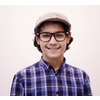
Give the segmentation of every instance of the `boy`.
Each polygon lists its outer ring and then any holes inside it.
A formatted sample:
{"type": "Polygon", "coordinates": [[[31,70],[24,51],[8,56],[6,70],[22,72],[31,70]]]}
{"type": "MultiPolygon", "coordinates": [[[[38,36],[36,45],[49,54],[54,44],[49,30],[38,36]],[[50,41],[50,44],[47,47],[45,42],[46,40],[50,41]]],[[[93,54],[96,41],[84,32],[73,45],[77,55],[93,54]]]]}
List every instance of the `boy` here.
{"type": "Polygon", "coordinates": [[[37,22],[34,30],[35,32],[34,42],[34,46],[42,53],[42,57],[41,57],[40,61],[18,72],[14,77],[11,89],[11,96],[35,96],[90,96],[92,95],[91,91],[89,78],[87,74],[82,70],[74,67],[70,65],[66,64],[66,60],[64,56],[65,51],[69,49],[69,46],[73,40],[70,30],[71,30],[71,25],[66,16],[59,13],[51,12],[46,14],[45,14],[39,18],[37,22]]]}

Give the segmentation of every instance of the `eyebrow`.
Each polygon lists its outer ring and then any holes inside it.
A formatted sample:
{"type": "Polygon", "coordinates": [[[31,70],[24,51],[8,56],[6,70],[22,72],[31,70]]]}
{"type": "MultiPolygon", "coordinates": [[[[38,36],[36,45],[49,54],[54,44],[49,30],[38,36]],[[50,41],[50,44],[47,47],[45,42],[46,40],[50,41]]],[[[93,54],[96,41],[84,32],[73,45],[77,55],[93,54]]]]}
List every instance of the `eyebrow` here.
{"type": "Polygon", "coordinates": [[[43,31],[45,32],[38,32],[41,33],[55,33],[59,32],[63,32],[65,31],[61,31],[49,32],[43,31]]]}

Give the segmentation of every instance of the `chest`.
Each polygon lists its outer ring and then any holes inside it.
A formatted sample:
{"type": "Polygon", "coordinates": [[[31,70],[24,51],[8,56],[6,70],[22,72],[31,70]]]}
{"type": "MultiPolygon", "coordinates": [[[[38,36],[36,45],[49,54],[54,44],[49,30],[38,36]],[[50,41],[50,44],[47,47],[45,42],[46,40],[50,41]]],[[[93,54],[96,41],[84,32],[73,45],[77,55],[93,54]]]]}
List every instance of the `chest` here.
{"type": "Polygon", "coordinates": [[[75,73],[73,73],[69,71],[64,70],[61,72],[57,72],[55,73],[51,70],[43,71],[43,70],[41,71],[36,71],[33,75],[33,77],[31,74],[30,78],[26,79],[27,83],[25,86],[25,94],[28,95],[36,95],[41,96],[39,95],[43,96],[47,95],[49,96],[53,96],[57,95],[61,96],[72,95],[83,95],[83,81],[81,73],[80,75],[74,72],[75,73]]]}

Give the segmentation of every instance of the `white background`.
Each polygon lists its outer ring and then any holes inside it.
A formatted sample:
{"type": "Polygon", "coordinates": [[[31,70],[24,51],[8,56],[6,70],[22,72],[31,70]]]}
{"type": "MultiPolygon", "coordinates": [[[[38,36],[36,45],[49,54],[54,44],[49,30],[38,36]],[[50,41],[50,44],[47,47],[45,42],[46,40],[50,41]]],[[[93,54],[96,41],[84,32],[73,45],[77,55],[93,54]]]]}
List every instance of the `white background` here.
{"type": "Polygon", "coordinates": [[[73,6],[67,5],[50,5],[46,6],[48,5],[42,6],[44,5],[36,6],[37,5],[30,6],[32,5],[26,6],[19,6],[1,5],[0,8],[0,95],[3,96],[9,96],[13,77],[17,72],[26,67],[40,60],[41,54],[33,45],[32,39],[34,26],[39,16],[45,13],[53,11],[65,14],[68,18],[71,24],[72,24],[72,28],[71,33],[72,31],[72,37],[74,37],[74,40],[71,46],[70,50],[66,51],[65,56],[67,60],[67,63],[83,70],[86,71],[90,78],[92,91],[94,96],[100,96],[100,6],[94,5],[96,6],[88,5],[81,6],[77,5],[71,5],[73,6]]]}

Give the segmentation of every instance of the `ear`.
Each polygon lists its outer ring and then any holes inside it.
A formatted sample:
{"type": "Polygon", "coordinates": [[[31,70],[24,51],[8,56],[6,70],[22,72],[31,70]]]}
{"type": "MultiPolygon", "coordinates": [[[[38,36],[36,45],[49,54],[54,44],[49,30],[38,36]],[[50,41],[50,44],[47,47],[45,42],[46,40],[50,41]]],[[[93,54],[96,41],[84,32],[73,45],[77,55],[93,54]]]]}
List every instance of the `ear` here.
{"type": "Polygon", "coordinates": [[[67,44],[69,44],[71,38],[71,34],[70,32],[67,36],[67,44]]]}
{"type": "Polygon", "coordinates": [[[36,35],[35,34],[35,38],[36,40],[38,45],[40,45],[40,40],[38,36],[36,35]]]}

